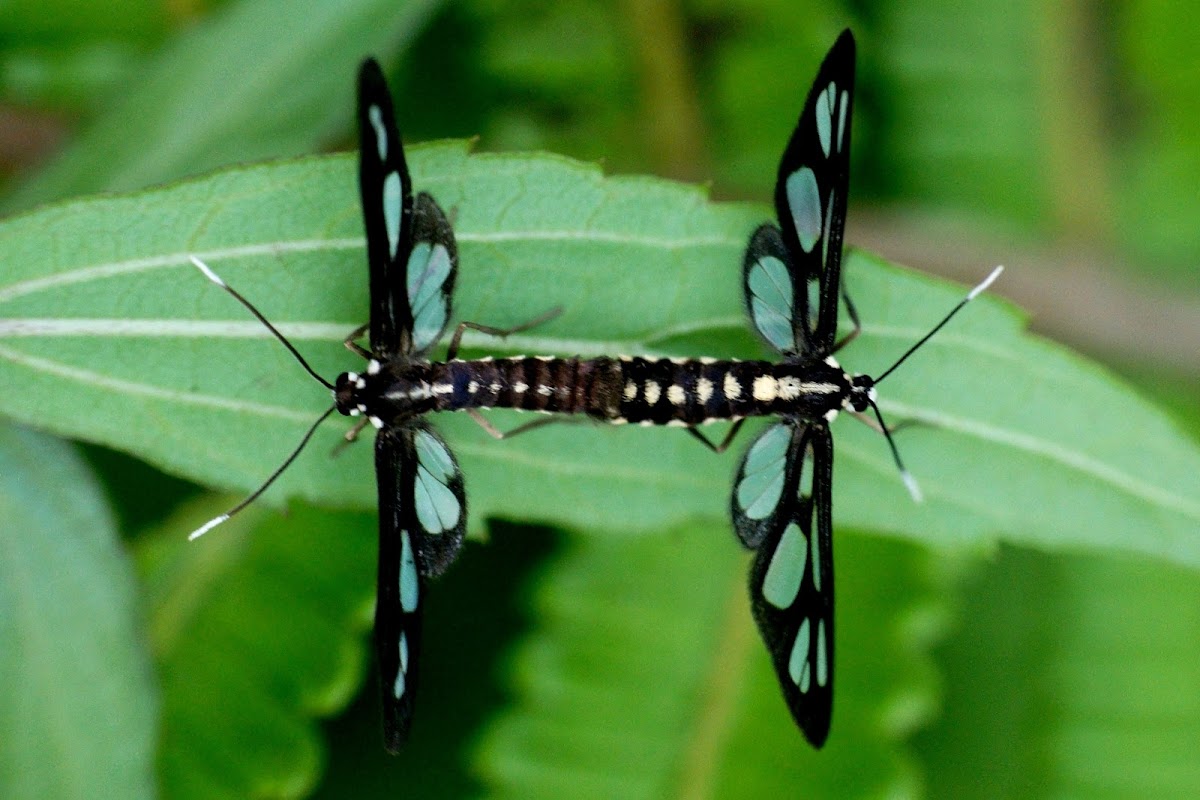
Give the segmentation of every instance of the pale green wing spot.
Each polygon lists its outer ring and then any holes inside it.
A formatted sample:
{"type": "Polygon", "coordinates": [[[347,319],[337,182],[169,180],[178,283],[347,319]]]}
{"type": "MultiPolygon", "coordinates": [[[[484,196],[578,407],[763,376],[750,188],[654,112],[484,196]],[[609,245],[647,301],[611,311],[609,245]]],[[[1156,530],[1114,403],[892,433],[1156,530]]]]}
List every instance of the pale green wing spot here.
{"type": "Polygon", "coordinates": [[[409,303],[412,313],[414,350],[420,351],[432,345],[443,329],[447,318],[446,299],[443,287],[453,268],[448,251],[442,244],[432,246],[427,242],[420,242],[414,246],[407,265],[409,303]]]}
{"type": "Polygon", "coordinates": [[[797,496],[802,499],[812,496],[814,475],[815,471],[812,467],[812,459],[806,457],[802,463],[802,472],[799,483],[797,496]]]}
{"type": "Polygon", "coordinates": [[[764,256],[753,264],[747,276],[747,284],[751,297],[751,311],[755,326],[770,343],[780,350],[790,349],[794,343],[792,325],[794,294],[789,272],[781,260],[772,256],[764,256]]]}
{"type": "Polygon", "coordinates": [[[384,125],[380,108],[375,105],[371,105],[368,110],[368,118],[374,130],[376,141],[377,149],[380,161],[385,161],[387,157],[388,145],[386,129],[384,125]]]}
{"type": "Polygon", "coordinates": [[[839,153],[844,148],[847,113],[847,109],[849,104],[849,91],[843,91],[841,97],[841,101],[839,109],[838,132],[836,143],[839,153]]]}
{"type": "Polygon", "coordinates": [[[834,111],[832,104],[836,95],[836,85],[832,82],[818,97],[815,110],[817,131],[822,150],[827,158],[830,154],[832,120],[834,111]]]}
{"type": "Polygon", "coordinates": [[[395,259],[399,242],[402,211],[402,199],[403,189],[400,176],[397,172],[393,171],[386,176],[383,183],[382,198],[385,226],[388,239],[390,257],[395,259]]]}
{"type": "Polygon", "coordinates": [[[418,520],[426,531],[432,534],[438,534],[454,528],[459,521],[462,509],[460,501],[446,484],[456,473],[450,454],[440,442],[425,431],[416,431],[415,444],[419,461],[413,492],[418,520]]]}
{"type": "Polygon", "coordinates": [[[794,336],[791,325],[790,319],[783,316],[774,308],[768,306],[756,297],[751,299],[751,309],[756,329],[778,350],[788,350],[794,347],[794,336]]]}
{"type": "Polygon", "coordinates": [[[817,634],[816,673],[816,679],[819,686],[823,687],[827,684],[828,676],[828,663],[826,643],[826,629],[824,621],[818,621],[817,634]]]}
{"type": "Polygon", "coordinates": [[[799,591],[807,560],[807,542],[798,525],[793,522],[786,527],[775,550],[763,581],[762,594],[765,600],[781,610],[785,610],[793,604],[799,591]]]}
{"type": "Polygon", "coordinates": [[[431,534],[439,534],[452,529],[457,525],[461,512],[461,505],[455,495],[446,485],[436,478],[423,466],[418,466],[416,484],[414,488],[414,497],[418,519],[424,529],[431,534]]]}
{"type": "Polygon", "coordinates": [[[811,680],[808,657],[809,653],[810,638],[809,634],[810,620],[805,618],[798,629],[789,660],[789,675],[791,679],[798,687],[801,693],[807,693],[811,680]]]}
{"type": "Polygon", "coordinates": [[[817,592],[821,591],[822,576],[821,569],[820,535],[813,535],[810,542],[812,575],[814,588],[817,592]]]}
{"type": "Polygon", "coordinates": [[[819,317],[820,305],[820,284],[818,278],[814,277],[806,281],[807,286],[808,304],[809,311],[808,316],[810,330],[815,331],[819,317]]]}
{"type": "Polygon", "coordinates": [[[420,464],[425,467],[428,471],[442,480],[450,480],[457,472],[453,459],[444,445],[435,437],[424,430],[416,430],[414,438],[414,442],[420,464]]]}
{"type": "Polygon", "coordinates": [[[404,694],[406,690],[406,675],[408,663],[408,648],[406,634],[401,632],[398,648],[399,648],[399,667],[393,687],[393,694],[396,699],[400,699],[404,694]]]}
{"type": "Polygon", "coordinates": [[[419,584],[410,535],[406,529],[401,531],[402,546],[400,572],[400,598],[402,610],[406,613],[411,613],[416,609],[419,596],[419,584]]]}
{"type": "Polygon", "coordinates": [[[776,425],[761,436],[749,450],[743,463],[743,474],[736,490],[737,501],[745,516],[751,519],[764,519],[775,511],[782,493],[785,469],[785,459],[790,438],[790,431],[787,425],[776,425]]]}
{"type": "Polygon", "coordinates": [[[836,190],[831,190],[825,211],[824,220],[821,230],[822,242],[822,264],[827,267],[829,260],[828,252],[830,241],[828,234],[831,226],[836,190]]]}
{"type": "Polygon", "coordinates": [[[801,167],[788,177],[786,183],[786,193],[795,228],[802,248],[807,253],[811,253],[821,233],[821,212],[818,186],[814,172],[808,167],[801,167]]]}
{"type": "Polygon", "coordinates": [[[414,245],[407,269],[407,288],[410,305],[415,317],[422,308],[435,299],[440,299],[443,294],[442,289],[452,267],[447,249],[441,244],[434,245],[423,241],[414,245]]]}

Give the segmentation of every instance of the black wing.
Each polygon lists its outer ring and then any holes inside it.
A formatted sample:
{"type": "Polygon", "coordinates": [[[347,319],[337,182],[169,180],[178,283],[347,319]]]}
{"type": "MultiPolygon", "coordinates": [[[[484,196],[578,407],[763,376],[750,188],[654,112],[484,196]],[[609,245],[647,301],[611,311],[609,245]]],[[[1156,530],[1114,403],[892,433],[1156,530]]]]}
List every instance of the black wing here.
{"type": "Polygon", "coordinates": [[[779,501],[771,516],[772,524],[757,549],[750,577],[752,611],[771,656],[789,711],[811,745],[820,748],[828,735],[832,708],[834,653],[832,530],[831,493],[833,448],[832,437],[824,422],[794,426],[788,445],[787,474],[779,501]]]}
{"type": "Polygon", "coordinates": [[[375,641],[380,672],[384,719],[385,747],[395,754],[406,739],[411,723],[420,645],[421,612],[427,577],[440,574],[458,554],[465,530],[466,508],[461,473],[445,443],[428,427],[418,423],[382,429],[376,437],[376,469],[378,490],[380,539],[375,622],[375,641]]]}
{"type": "Polygon", "coordinates": [[[415,205],[402,143],[395,121],[392,100],[380,67],[372,58],[363,62],[359,77],[360,189],[369,261],[370,320],[369,329],[372,354],[385,360],[396,355],[425,352],[440,336],[448,320],[457,260],[455,242],[449,221],[428,194],[417,195],[415,205]]]}
{"type": "Polygon", "coordinates": [[[780,228],[766,225],[754,232],[746,253],[743,282],[747,304],[756,328],[773,346],[784,352],[824,356],[832,351],[836,340],[841,257],[849,177],[849,157],[855,65],[855,44],[852,34],[846,29],[826,55],[780,163],[774,198],[780,228]]]}

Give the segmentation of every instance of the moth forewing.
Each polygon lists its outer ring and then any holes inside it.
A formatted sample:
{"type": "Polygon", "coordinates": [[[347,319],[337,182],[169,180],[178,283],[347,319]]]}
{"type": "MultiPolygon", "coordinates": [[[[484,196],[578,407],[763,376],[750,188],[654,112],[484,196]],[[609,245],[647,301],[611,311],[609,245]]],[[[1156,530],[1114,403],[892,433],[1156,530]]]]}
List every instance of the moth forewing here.
{"type": "Polygon", "coordinates": [[[750,576],[752,610],[774,666],[789,711],[812,746],[821,747],[828,735],[832,710],[834,638],[831,487],[833,446],[830,434],[824,423],[815,423],[797,431],[797,450],[805,454],[781,501],[780,523],[771,528],[757,550],[750,576]]]}
{"type": "Polygon", "coordinates": [[[412,500],[404,501],[415,481],[418,461],[410,432],[402,430],[383,430],[377,435],[375,447],[379,513],[379,553],[374,635],[380,674],[385,746],[392,753],[397,752],[407,737],[411,724],[421,641],[421,607],[424,601],[425,581],[424,559],[417,540],[420,535],[415,519],[412,500]]]}
{"type": "Polygon", "coordinates": [[[380,359],[408,351],[412,321],[407,302],[396,302],[396,289],[404,285],[403,274],[411,253],[413,199],[410,178],[388,88],[380,67],[373,59],[367,59],[360,68],[358,90],[359,154],[360,158],[359,183],[368,255],[370,308],[369,331],[371,350],[380,359]]]}
{"type": "Polygon", "coordinates": [[[822,63],[780,163],[775,190],[775,205],[783,239],[793,262],[795,288],[808,299],[803,327],[797,326],[797,349],[828,354],[835,343],[840,289],[840,266],[849,177],[849,159],[855,65],[855,42],[848,29],[842,33],[822,63]]]}

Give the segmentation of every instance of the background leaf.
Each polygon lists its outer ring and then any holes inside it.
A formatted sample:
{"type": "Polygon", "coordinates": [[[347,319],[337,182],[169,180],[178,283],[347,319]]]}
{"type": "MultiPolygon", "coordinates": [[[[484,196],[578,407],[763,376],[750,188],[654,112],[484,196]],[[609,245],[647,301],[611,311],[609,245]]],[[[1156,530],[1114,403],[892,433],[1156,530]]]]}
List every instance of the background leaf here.
{"type": "Polygon", "coordinates": [[[932,795],[950,797],[987,785],[992,796],[1015,797],[1032,794],[1133,797],[1148,791],[1159,797],[1188,797],[1198,780],[1191,748],[1196,732],[1197,647],[1197,589],[1194,572],[1140,559],[1074,558],[1007,549],[966,587],[961,634],[938,654],[949,671],[945,718],[916,740],[924,762],[929,764],[932,795]],[[960,713],[969,707],[983,710],[992,722],[982,726],[960,713]]]}
{"type": "Polygon", "coordinates": [[[353,110],[344,100],[361,56],[405,44],[439,4],[438,0],[354,0],[334,4],[321,0],[255,0],[229,4],[217,15],[164,50],[142,78],[124,92],[120,104],[101,119],[33,183],[14,195],[8,206],[22,207],[83,192],[129,190],[238,162],[308,153],[346,126],[353,110]]]}
{"type": "MultiPolygon", "coordinates": [[[[345,158],[238,170],[166,190],[47,209],[0,225],[0,243],[22,267],[0,290],[1,330],[14,338],[0,349],[0,374],[26,390],[7,399],[7,412],[18,418],[130,451],[192,479],[253,488],[319,412],[318,395],[255,321],[186,266],[187,253],[198,253],[305,349],[324,375],[352,365],[337,344],[365,307],[354,212],[345,158]],[[80,248],[74,264],[39,253],[38,245],[50,230],[97,246],[80,248]],[[139,208],[179,221],[179,225],[128,227],[124,236],[100,235],[139,208]],[[82,417],[68,412],[84,396],[94,412],[82,417]],[[132,407],[144,422],[134,431],[125,423],[132,407]],[[196,322],[178,319],[179,308],[195,308],[196,322]],[[227,373],[213,365],[260,365],[227,373]]],[[[1129,549],[1192,564],[1200,563],[1200,492],[1189,476],[1200,473],[1200,453],[1172,425],[1117,382],[1049,345],[1020,335],[1020,319],[985,298],[880,388],[884,413],[929,424],[901,436],[908,463],[923,482],[928,503],[908,504],[886,447],[866,426],[838,424],[837,494],[842,524],[960,546],[991,544],[999,534],[1046,548],[1129,549]],[[881,492],[896,504],[872,503],[881,492]]],[[[762,356],[741,327],[734,270],[720,279],[717,264],[735,263],[755,213],[749,207],[706,205],[698,191],[656,180],[602,177],[593,169],[548,156],[468,156],[460,144],[414,151],[415,179],[457,210],[463,263],[458,316],[504,327],[561,305],[562,317],[498,346],[480,335],[465,340],[470,347],[589,357],[609,353],[762,356]],[[618,264],[647,264],[624,274],[618,264]]],[[[641,530],[670,526],[696,514],[720,518],[729,466],[671,431],[559,427],[498,445],[463,417],[442,421],[471,481],[475,526],[488,515],[641,530]],[[535,497],[520,490],[530,479],[547,488],[535,497]]],[[[858,256],[847,264],[847,285],[867,313],[863,335],[842,357],[846,365],[878,374],[938,319],[961,293],[858,256]]],[[[353,448],[334,470],[311,453],[284,476],[276,494],[368,508],[373,504],[367,448],[353,448]]],[[[328,426],[315,443],[317,451],[335,446],[336,426],[328,426]]]]}
{"type": "Polygon", "coordinates": [[[152,766],[156,725],[155,689],[141,635],[131,572],[118,543],[106,502],[90,471],[69,445],[16,426],[0,425],[0,618],[0,732],[0,795],[7,797],[91,797],[98,785],[127,798],[147,798],[155,796],[152,766]]]}
{"type": "Polygon", "coordinates": [[[844,735],[817,754],[796,736],[750,616],[746,586],[747,559],[735,555],[724,526],[698,525],[629,542],[602,536],[576,537],[550,563],[534,604],[544,628],[517,644],[511,665],[517,700],[492,724],[480,750],[485,775],[500,797],[738,797],[786,794],[802,782],[809,797],[837,797],[915,789],[916,774],[899,740],[927,717],[936,702],[929,664],[908,645],[936,636],[945,616],[933,588],[944,588],[923,554],[907,544],[850,536],[838,537],[838,576],[847,601],[839,606],[839,638],[851,653],[839,662],[836,726],[844,735]],[[874,564],[888,562],[890,580],[884,585],[867,586],[874,564]]]}
{"type": "Polygon", "coordinates": [[[146,589],[151,643],[162,683],[164,726],[158,765],[164,791],[174,797],[301,797],[309,793],[319,777],[323,748],[312,719],[343,707],[360,686],[365,656],[362,633],[370,626],[374,591],[372,581],[376,525],[373,515],[321,512],[304,508],[284,518],[250,514],[236,518],[209,547],[188,546],[176,523],[139,542],[138,554],[146,589]]]}

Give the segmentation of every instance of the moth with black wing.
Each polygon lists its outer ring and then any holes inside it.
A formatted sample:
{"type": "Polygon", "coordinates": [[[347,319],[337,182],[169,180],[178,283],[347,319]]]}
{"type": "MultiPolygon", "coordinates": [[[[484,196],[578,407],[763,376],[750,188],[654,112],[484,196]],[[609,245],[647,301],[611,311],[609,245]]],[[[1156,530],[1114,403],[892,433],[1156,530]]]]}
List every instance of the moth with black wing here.
{"type": "Polygon", "coordinates": [[[262,314],[197,258],[191,259],[204,274],[239,300],[284,344],[311,375],[333,392],[335,404],[316,420],[286,461],[242,503],[199,528],[190,538],[197,538],[258,498],[301,452],[317,428],[334,411],[363,419],[345,438],[352,441],[368,422],[376,428],[375,459],[379,514],[379,554],[374,636],[381,679],[385,746],[396,753],[411,727],[426,580],[444,573],[460,551],[466,530],[467,506],[461,471],[447,444],[422,417],[432,411],[468,411],[493,435],[502,436],[474,410],[496,406],[548,411],[574,408],[535,390],[551,382],[546,367],[553,359],[456,360],[460,339],[466,327],[501,337],[537,325],[559,312],[507,330],[461,322],[449,343],[446,362],[431,362],[429,355],[448,325],[458,260],[454,234],[447,217],[428,193],[414,195],[388,89],[378,63],[368,59],[361,67],[358,84],[359,181],[369,264],[370,322],[347,337],[345,344],[368,360],[364,373],[343,372],[332,385],[318,374],[262,314]],[[354,342],[364,331],[369,335],[368,350],[354,342]]]}
{"type": "Polygon", "coordinates": [[[431,196],[423,192],[414,196],[389,92],[378,64],[369,59],[360,70],[358,92],[359,180],[369,264],[369,345],[367,374],[343,373],[335,383],[336,407],[341,414],[366,417],[377,429],[375,457],[379,515],[379,550],[374,634],[380,674],[386,747],[393,752],[403,743],[411,724],[425,579],[443,573],[457,555],[464,537],[467,510],[461,472],[447,445],[419,415],[424,400],[410,365],[423,362],[448,325],[452,292],[457,270],[457,251],[451,224],[431,196]]]}
{"type": "Polygon", "coordinates": [[[743,279],[747,309],[757,331],[791,363],[803,368],[804,375],[795,392],[815,402],[785,414],[750,446],[738,470],[731,504],[736,534],[744,545],[757,552],[751,570],[751,608],[772,658],[789,710],[809,741],[819,748],[827,738],[832,710],[834,647],[833,625],[832,482],[833,443],[829,425],[842,409],[862,412],[874,402],[871,378],[845,375],[835,359],[840,283],[840,266],[849,177],[849,157],[856,47],[849,30],[843,33],[824,60],[780,164],[774,198],[779,226],[765,224],[754,232],[745,253],[743,279]]]}
{"type": "Polygon", "coordinates": [[[756,551],[750,574],[751,606],[793,718],[813,747],[822,747],[830,727],[834,678],[834,645],[832,521],[833,442],[829,426],[842,410],[858,416],[884,433],[904,482],[915,500],[921,500],[915,479],[905,470],[876,402],[875,386],[998,276],[999,267],[880,377],[846,374],[832,355],[857,335],[860,325],[855,309],[841,289],[840,266],[847,203],[856,42],[846,29],[826,55],[781,160],[773,197],[779,225],[765,224],[753,232],[744,257],[743,281],[747,310],[757,332],[798,372],[794,378],[764,376],[754,380],[753,395],[763,401],[788,400],[774,412],[783,418],[763,431],[748,449],[738,469],[731,502],[735,531],[744,546],[756,551]],[[839,305],[843,297],[855,328],[843,340],[837,339],[839,305]],[[879,424],[862,415],[870,408],[879,424]]]}

